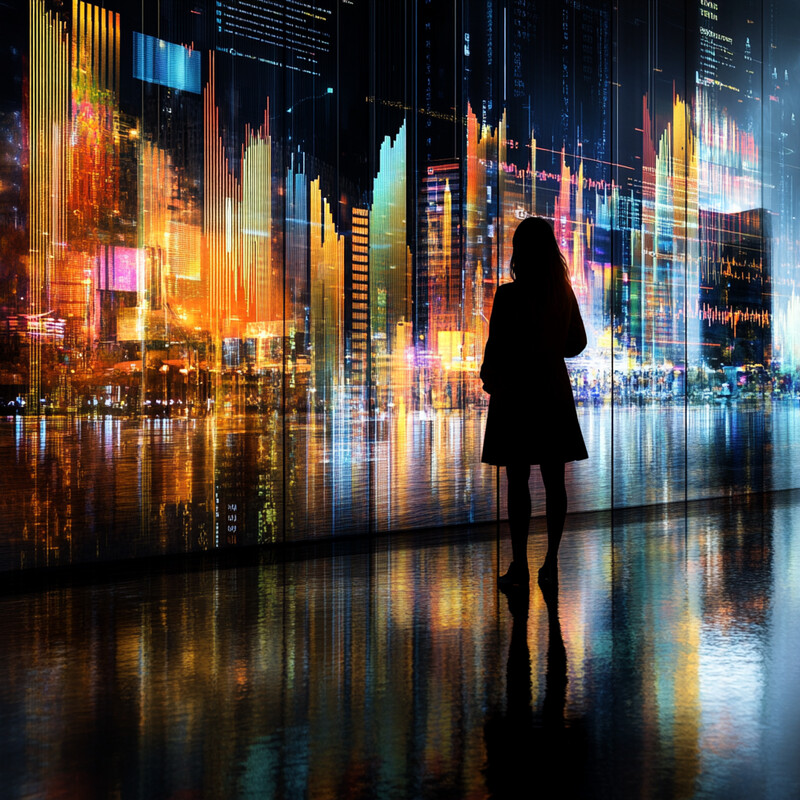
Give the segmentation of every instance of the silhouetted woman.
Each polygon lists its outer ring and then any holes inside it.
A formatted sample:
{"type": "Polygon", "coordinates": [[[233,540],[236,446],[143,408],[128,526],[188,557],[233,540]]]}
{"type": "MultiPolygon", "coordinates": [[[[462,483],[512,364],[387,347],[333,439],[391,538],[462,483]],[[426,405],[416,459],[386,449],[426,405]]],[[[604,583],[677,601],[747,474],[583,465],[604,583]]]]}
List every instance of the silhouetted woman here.
{"type": "Polygon", "coordinates": [[[565,463],[588,458],[576,413],[572,389],[564,358],[578,355],[586,345],[586,332],[570,282],[568,268],[548,220],[533,217],[522,220],[514,233],[511,272],[514,282],[500,285],[495,293],[481,375],[485,391],[491,395],[484,439],[482,462],[506,467],[508,482],[508,511],[513,559],[507,573],[497,580],[501,588],[528,584],[527,540],[531,511],[529,482],[530,466],[539,464],[545,489],[548,547],[545,561],[539,571],[540,584],[556,586],[559,549],[566,513],[565,463]]]}

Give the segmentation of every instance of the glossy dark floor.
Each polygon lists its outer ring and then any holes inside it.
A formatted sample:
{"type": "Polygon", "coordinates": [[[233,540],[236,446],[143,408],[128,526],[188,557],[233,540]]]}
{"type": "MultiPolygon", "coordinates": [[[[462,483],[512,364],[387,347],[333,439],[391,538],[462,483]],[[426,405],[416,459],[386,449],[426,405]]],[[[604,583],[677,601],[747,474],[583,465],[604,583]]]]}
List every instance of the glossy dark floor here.
{"type": "MultiPolygon", "coordinates": [[[[495,590],[497,552],[493,528],[350,543],[346,552],[226,569],[194,571],[19,593],[0,600],[0,797],[226,798],[231,797],[503,797],[792,798],[800,791],[800,491],[754,497],[569,518],[561,559],[561,587],[556,601],[533,588],[529,601],[509,601],[495,590]]],[[[529,548],[534,564],[542,557],[541,519],[529,548]]],[[[499,564],[509,559],[503,542],[499,564]]]]}

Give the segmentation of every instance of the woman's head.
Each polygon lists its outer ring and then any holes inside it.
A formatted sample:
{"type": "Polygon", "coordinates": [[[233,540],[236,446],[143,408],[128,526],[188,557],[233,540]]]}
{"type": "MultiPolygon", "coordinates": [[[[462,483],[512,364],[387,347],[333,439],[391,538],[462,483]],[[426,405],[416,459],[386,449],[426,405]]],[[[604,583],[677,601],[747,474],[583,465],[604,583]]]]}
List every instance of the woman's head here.
{"type": "Polygon", "coordinates": [[[511,273],[514,280],[539,285],[549,294],[561,294],[569,283],[569,274],[567,265],[556,240],[553,229],[549,222],[541,217],[528,217],[519,223],[513,236],[513,251],[511,261],[511,273]]]}

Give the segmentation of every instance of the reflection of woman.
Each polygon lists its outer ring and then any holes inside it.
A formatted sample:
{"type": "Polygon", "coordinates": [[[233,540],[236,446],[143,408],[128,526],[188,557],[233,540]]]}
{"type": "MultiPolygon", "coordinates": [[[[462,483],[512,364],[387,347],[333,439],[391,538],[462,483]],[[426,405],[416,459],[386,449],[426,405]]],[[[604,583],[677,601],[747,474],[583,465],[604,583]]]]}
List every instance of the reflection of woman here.
{"type": "Polygon", "coordinates": [[[514,234],[511,267],[514,282],[499,286],[494,299],[481,376],[486,391],[491,395],[481,461],[506,467],[508,482],[508,510],[513,559],[507,573],[497,580],[501,588],[529,585],[527,542],[531,510],[529,482],[530,466],[539,464],[545,489],[548,547],[545,560],[538,574],[543,586],[557,583],[557,556],[566,513],[565,463],[588,458],[576,413],[571,385],[564,358],[579,354],[586,346],[586,336],[578,305],[571,287],[567,266],[551,227],[545,219],[532,217],[521,221],[514,234]]]}
{"type": "Polygon", "coordinates": [[[581,720],[566,721],[567,659],[559,618],[557,591],[543,591],[548,618],[548,640],[544,695],[540,710],[532,709],[531,659],[527,638],[529,606],[527,593],[509,593],[509,607],[513,620],[506,675],[506,705],[504,713],[493,713],[484,726],[487,760],[485,774],[490,798],[553,797],[574,797],[585,796],[581,770],[563,769],[564,765],[575,764],[585,765],[587,752],[584,727],[581,720]]]}
{"type": "Polygon", "coordinates": [[[529,607],[527,594],[509,594],[509,609],[512,615],[513,623],[506,667],[506,700],[504,710],[497,709],[492,712],[485,723],[484,730],[487,757],[485,773],[489,796],[493,798],[512,797],[531,797],[539,781],[538,766],[534,761],[538,754],[532,705],[531,660],[527,637],[529,607]]]}

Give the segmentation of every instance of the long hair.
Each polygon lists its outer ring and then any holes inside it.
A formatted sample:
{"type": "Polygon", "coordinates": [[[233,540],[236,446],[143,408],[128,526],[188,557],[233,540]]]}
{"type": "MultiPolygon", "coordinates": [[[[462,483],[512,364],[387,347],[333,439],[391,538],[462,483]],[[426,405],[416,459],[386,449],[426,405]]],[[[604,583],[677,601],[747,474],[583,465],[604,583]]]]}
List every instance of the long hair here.
{"type": "Polygon", "coordinates": [[[552,227],[546,219],[541,217],[529,217],[522,220],[517,227],[513,236],[513,251],[510,263],[511,274],[515,281],[540,289],[543,298],[562,307],[566,303],[571,282],[567,263],[559,247],[552,227]]]}

